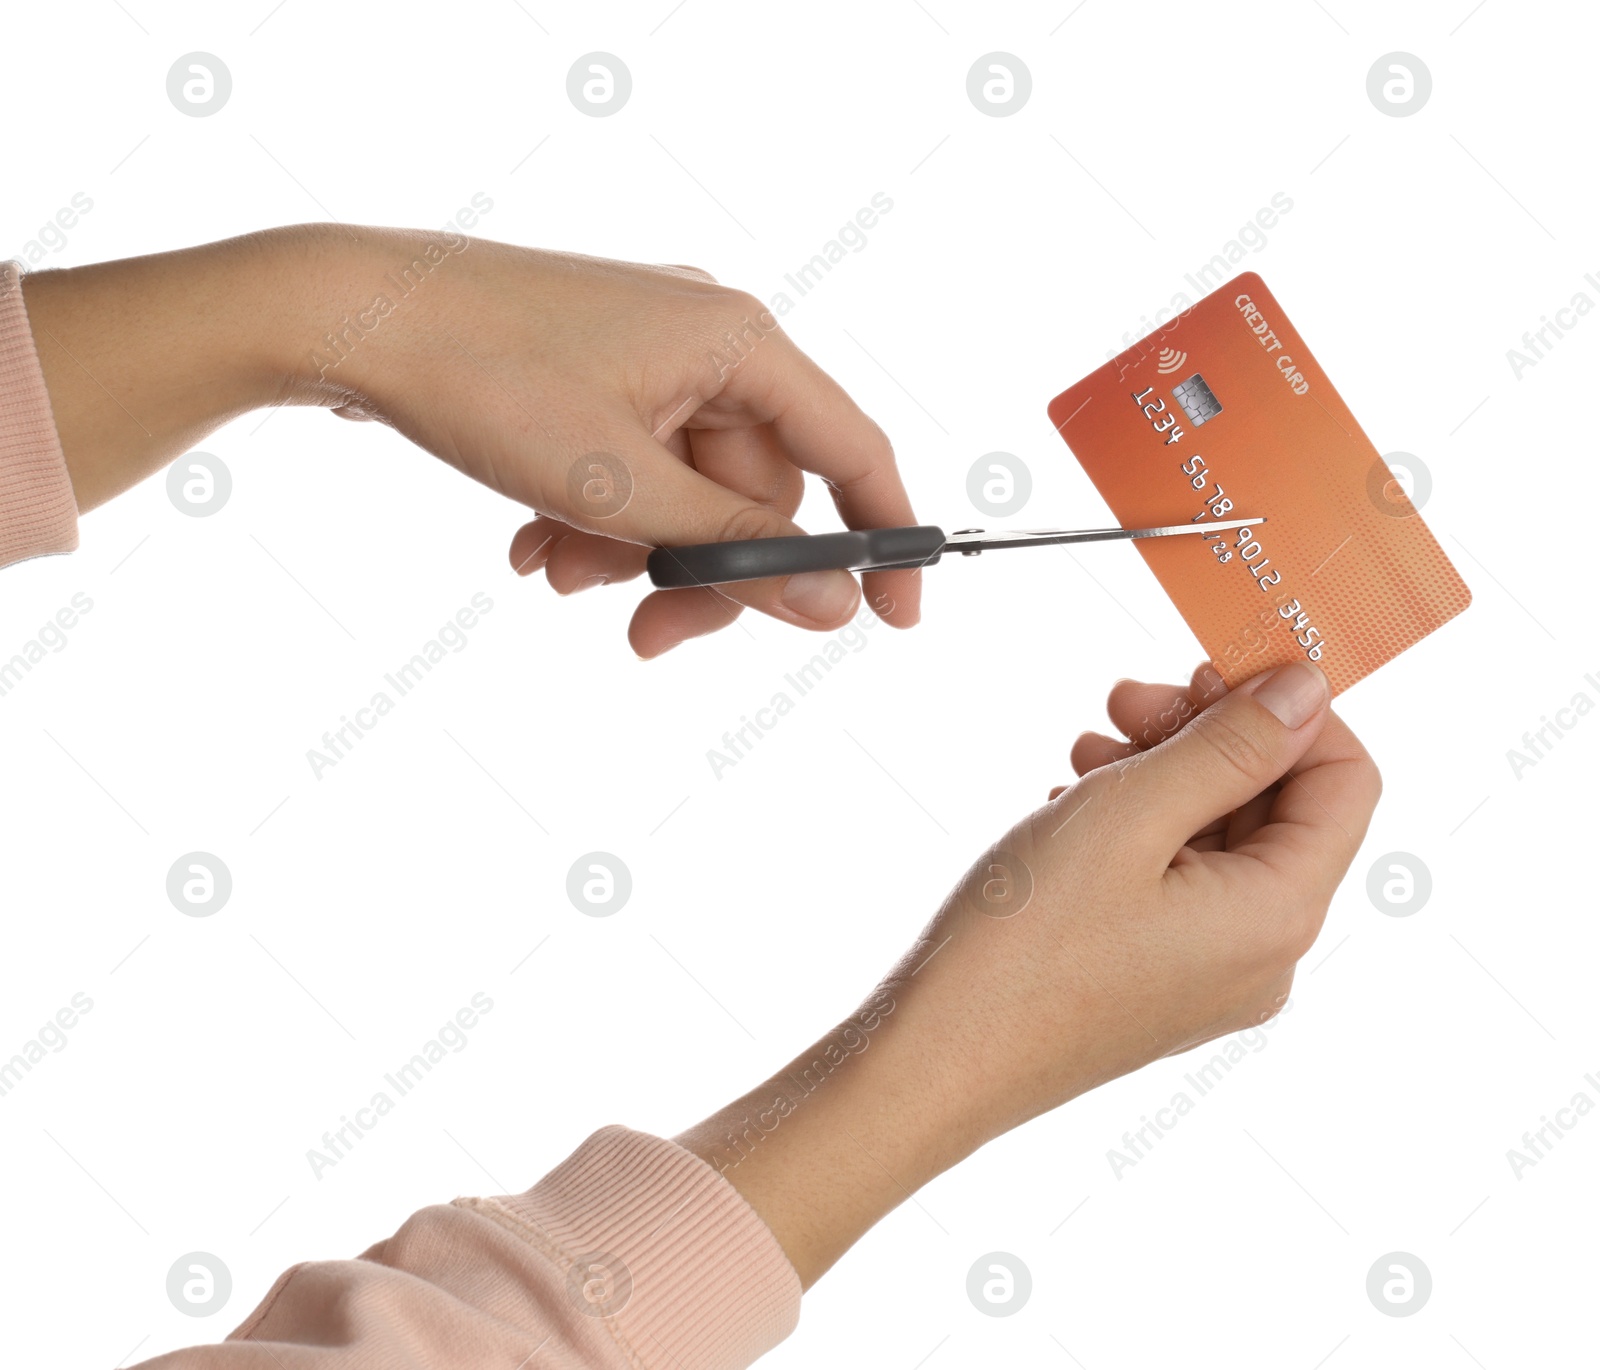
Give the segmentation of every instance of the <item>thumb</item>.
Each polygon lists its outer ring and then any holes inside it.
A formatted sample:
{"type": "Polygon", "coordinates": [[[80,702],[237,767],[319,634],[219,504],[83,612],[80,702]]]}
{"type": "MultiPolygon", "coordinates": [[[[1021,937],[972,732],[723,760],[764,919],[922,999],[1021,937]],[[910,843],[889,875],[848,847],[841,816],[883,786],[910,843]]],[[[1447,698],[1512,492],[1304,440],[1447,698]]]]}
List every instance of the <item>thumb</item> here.
{"type": "Polygon", "coordinates": [[[1163,865],[1197,832],[1246,803],[1282,777],[1312,744],[1328,716],[1329,686],[1323,673],[1308,661],[1299,661],[1257,676],[1219,699],[1177,733],[1146,753],[1119,764],[1125,786],[1117,801],[1136,804],[1140,822],[1160,846],[1163,865]]]}

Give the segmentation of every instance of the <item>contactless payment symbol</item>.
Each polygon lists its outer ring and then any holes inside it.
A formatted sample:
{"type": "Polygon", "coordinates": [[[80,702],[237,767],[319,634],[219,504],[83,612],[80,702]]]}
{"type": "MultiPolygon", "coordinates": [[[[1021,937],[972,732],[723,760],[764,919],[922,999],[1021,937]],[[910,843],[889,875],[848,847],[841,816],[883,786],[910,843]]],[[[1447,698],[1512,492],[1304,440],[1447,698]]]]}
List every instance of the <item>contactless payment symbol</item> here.
{"type": "Polygon", "coordinates": [[[1187,352],[1166,347],[1160,350],[1157,359],[1157,370],[1162,374],[1175,374],[1187,363],[1187,352]]]}

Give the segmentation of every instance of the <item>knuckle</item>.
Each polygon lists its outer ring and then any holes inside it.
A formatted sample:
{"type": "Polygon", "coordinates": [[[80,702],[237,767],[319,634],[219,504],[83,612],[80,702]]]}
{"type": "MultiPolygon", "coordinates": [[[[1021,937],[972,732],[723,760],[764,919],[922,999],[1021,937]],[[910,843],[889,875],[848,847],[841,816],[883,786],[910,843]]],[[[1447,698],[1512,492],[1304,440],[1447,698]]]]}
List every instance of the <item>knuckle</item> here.
{"type": "Polygon", "coordinates": [[[736,289],[733,293],[733,302],[738,310],[741,321],[748,327],[752,328],[757,336],[764,338],[772,334],[782,335],[776,316],[772,312],[767,303],[751,292],[736,289]]]}
{"type": "Polygon", "coordinates": [[[871,452],[874,458],[874,469],[894,471],[896,467],[896,459],[891,439],[882,427],[868,417],[863,446],[871,452]]]}
{"type": "Polygon", "coordinates": [[[1253,781],[1261,781],[1279,770],[1271,749],[1263,738],[1247,726],[1243,726],[1226,711],[1209,710],[1197,717],[1191,727],[1219,758],[1242,776],[1253,781]]]}
{"type": "Polygon", "coordinates": [[[1238,946],[1253,977],[1269,977],[1273,983],[1292,973],[1295,966],[1315,941],[1322,924],[1320,912],[1312,903],[1261,890],[1242,911],[1238,946]]]}
{"type": "Polygon", "coordinates": [[[1293,912],[1284,918],[1279,937],[1279,949],[1281,962],[1292,976],[1292,969],[1310,950],[1315,943],[1322,927],[1322,918],[1308,913],[1293,912]]]}
{"type": "Polygon", "coordinates": [[[660,263],[646,269],[682,277],[686,276],[702,282],[715,285],[717,280],[710,272],[703,268],[681,263],[660,263]]]}
{"type": "Polygon", "coordinates": [[[1107,805],[1120,795],[1123,775],[1118,763],[1112,762],[1089,771],[1070,785],[1058,801],[1071,808],[1063,810],[1063,815],[1086,804],[1101,806],[1107,805]]]}
{"type": "Polygon", "coordinates": [[[1270,989],[1264,1001],[1259,1007],[1256,1021],[1257,1025],[1263,1025],[1279,1017],[1287,1006],[1293,982],[1292,971],[1270,989]]]}
{"type": "Polygon", "coordinates": [[[781,535],[789,531],[786,520],[773,510],[756,504],[741,504],[730,512],[721,522],[716,541],[743,541],[781,535]]]}
{"type": "Polygon", "coordinates": [[[1366,773],[1367,786],[1371,807],[1375,808],[1383,793],[1384,787],[1383,777],[1379,768],[1370,756],[1366,756],[1364,769],[1366,773]]]}
{"type": "Polygon", "coordinates": [[[737,287],[719,285],[705,296],[718,318],[724,321],[741,317],[754,321],[759,316],[770,314],[767,305],[751,292],[737,287]]]}
{"type": "Polygon", "coordinates": [[[1054,813],[1050,829],[1063,840],[1070,839],[1111,849],[1126,850],[1136,846],[1141,839],[1142,825],[1137,821],[1145,798],[1138,788],[1125,783],[1142,758],[1136,757],[1098,767],[1077,780],[1049,807],[1054,813]]]}

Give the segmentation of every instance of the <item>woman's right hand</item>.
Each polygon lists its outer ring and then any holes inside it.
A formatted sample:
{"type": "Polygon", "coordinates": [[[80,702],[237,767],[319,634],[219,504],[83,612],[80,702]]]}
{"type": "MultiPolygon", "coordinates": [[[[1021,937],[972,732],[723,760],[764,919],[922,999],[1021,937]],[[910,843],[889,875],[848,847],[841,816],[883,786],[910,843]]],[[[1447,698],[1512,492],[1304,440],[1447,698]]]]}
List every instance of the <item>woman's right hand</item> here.
{"type": "MultiPolygon", "coordinates": [[[[345,418],[382,421],[459,470],[540,514],[514,535],[510,562],[523,575],[542,570],[559,594],[642,576],[650,548],[793,534],[808,471],[822,479],[845,526],[855,529],[916,524],[888,439],[834,380],[801,351],[762,302],[691,267],[639,265],[468,238],[458,233],[312,224],[278,228],[205,246],[29,276],[24,294],[77,508],[85,512],[140,481],[229,419],[266,404],[324,405],[345,418]]],[[[850,573],[841,569],[645,594],[628,629],[634,651],[647,658],[732,623],[747,606],[808,630],[835,631],[858,613],[862,589],[882,621],[903,629],[919,621],[919,569],[850,573]]]]}

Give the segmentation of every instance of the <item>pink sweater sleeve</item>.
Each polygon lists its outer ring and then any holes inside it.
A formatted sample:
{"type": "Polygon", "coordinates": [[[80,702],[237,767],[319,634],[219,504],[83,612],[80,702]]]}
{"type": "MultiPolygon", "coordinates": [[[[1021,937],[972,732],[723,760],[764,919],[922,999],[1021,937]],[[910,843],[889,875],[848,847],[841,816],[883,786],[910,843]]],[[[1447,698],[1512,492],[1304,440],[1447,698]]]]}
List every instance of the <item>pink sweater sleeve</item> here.
{"type": "Polygon", "coordinates": [[[672,1142],[614,1126],[592,1135],[575,1153],[524,1194],[427,1207],[357,1259],[304,1264],[287,1270],[227,1342],[158,1356],[135,1370],[459,1370],[527,1366],[532,1370],[647,1370],[731,1370],[748,1365],[787,1336],[799,1319],[800,1281],[771,1232],[733,1187],[707,1164],[672,1142]]]}
{"type": "Polygon", "coordinates": [[[76,503],[24,305],[20,270],[14,262],[0,263],[0,567],[41,555],[74,551],[78,545],[76,503]]]}

